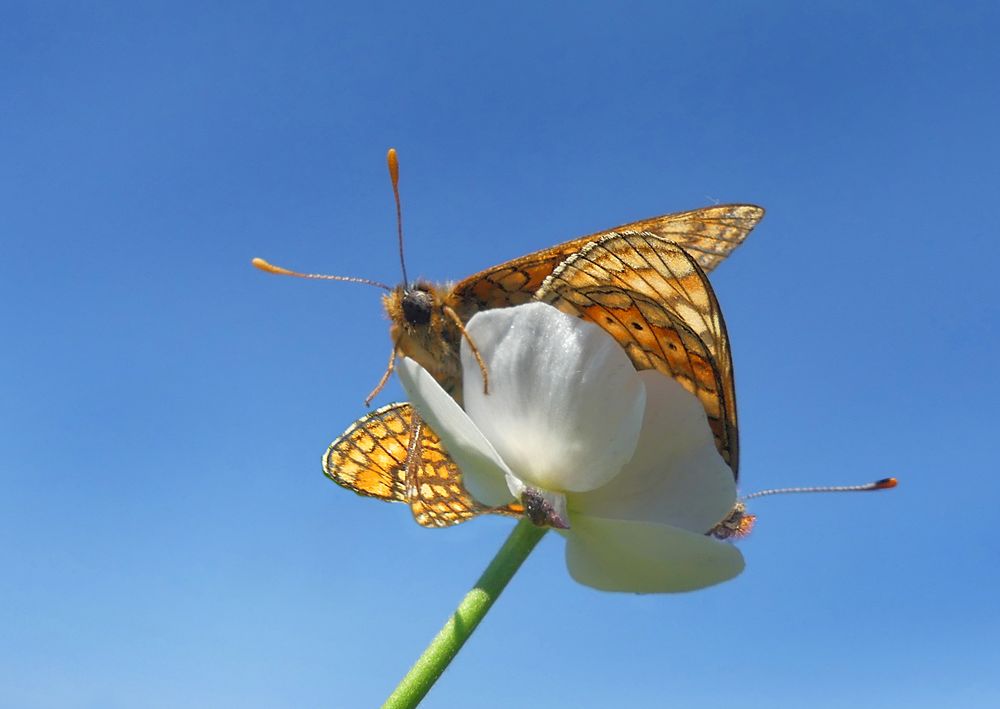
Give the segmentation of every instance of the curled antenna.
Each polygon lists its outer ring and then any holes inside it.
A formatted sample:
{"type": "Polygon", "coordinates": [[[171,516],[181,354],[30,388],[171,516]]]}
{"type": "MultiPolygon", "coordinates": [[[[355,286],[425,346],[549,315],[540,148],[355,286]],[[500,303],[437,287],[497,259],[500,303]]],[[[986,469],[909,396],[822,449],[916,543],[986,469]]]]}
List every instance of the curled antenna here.
{"type": "Polygon", "coordinates": [[[760,491],[745,496],[740,499],[745,500],[776,494],[807,493],[848,492],[857,492],[872,491],[895,488],[898,483],[897,478],[889,477],[870,483],[860,485],[838,486],[798,487],[771,489],[760,491]]]}
{"type": "Polygon", "coordinates": [[[265,272],[280,275],[292,276],[309,279],[330,280],[352,282],[371,285],[389,291],[393,290],[389,285],[373,280],[364,278],[318,274],[307,274],[289,270],[272,264],[261,258],[255,258],[251,260],[253,266],[265,272]]]}
{"type": "Polygon", "coordinates": [[[398,185],[399,179],[399,171],[397,154],[395,148],[390,148],[387,153],[387,160],[393,191],[396,209],[397,222],[398,244],[399,254],[403,279],[404,289],[408,288],[408,281],[404,258],[401,207],[398,185]]]}

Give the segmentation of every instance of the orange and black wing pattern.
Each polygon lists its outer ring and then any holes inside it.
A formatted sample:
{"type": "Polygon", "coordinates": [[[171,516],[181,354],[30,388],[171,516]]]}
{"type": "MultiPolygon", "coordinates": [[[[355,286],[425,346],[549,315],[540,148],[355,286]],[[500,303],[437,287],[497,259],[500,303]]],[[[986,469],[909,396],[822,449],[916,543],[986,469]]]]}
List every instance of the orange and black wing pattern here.
{"type": "Polygon", "coordinates": [[[689,252],[705,273],[711,271],[737,247],[741,244],[764,215],[764,210],[754,205],[734,204],[713,206],[655,217],[577,238],[482,271],[456,284],[447,302],[465,320],[480,310],[496,307],[505,307],[528,302],[557,265],[587,245],[613,233],[642,232],[657,236],[677,244],[689,252]]]}
{"type": "Polygon", "coordinates": [[[738,475],[738,427],[731,351],[721,311],[707,277],[695,258],[678,245],[650,233],[610,233],[584,247],[557,267],[536,293],[536,298],[601,326],[621,344],[638,370],[655,369],[675,379],[702,402],[715,437],[717,448],[734,473],[738,475]]]}
{"type": "Polygon", "coordinates": [[[408,403],[394,403],[380,408],[355,422],[345,433],[332,443],[323,457],[324,473],[336,483],[359,494],[389,501],[407,502],[418,524],[428,527],[441,527],[454,525],[480,514],[493,513],[514,516],[521,514],[521,506],[514,504],[499,508],[487,507],[476,502],[465,490],[460,471],[442,447],[439,438],[415,413],[408,403]]]}
{"type": "Polygon", "coordinates": [[[623,225],[585,238],[590,242],[612,233],[643,232],[668,240],[680,246],[693,257],[705,273],[710,272],[746,239],[750,232],[764,216],[765,210],[759,206],[744,204],[729,204],[701,208],[685,212],[675,213],[623,225]]]}

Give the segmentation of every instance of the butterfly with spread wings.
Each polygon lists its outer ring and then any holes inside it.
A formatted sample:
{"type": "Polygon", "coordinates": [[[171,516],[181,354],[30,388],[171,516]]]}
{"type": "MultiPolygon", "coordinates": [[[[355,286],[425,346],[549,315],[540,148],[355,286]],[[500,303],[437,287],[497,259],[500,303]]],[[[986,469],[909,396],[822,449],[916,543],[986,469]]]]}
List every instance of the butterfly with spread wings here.
{"type": "MultiPolygon", "coordinates": [[[[738,472],[738,432],[731,352],[720,308],[705,273],[741,242],[764,213],[755,206],[712,207],[663,217],[589,236],[484,271],[441,293],[441,303],[468,317],[482,309],[539,300],[603,327],[624,348],[637,370],[655,369],[676,380],[701,401],[714,434],[716,446],[736,476],[738,472]],[[704,226],[707,211],[718,221],[718,209],[742,214],[739,226],[728,220],[724,229],[714,231],[704,226]],[[694,224],[687,233],[677,227],[682,223],[694,224]],[[725,234],[713,248],[713,233],[725,234]],[[665,224],[675,228],[671,231],[656,227],[665,224]]],[[[409,404],[399,403],[383,407],[356,422],[330,446],[322,461],[328,478],[360,494],[409,503],[417,522],[429,527],[450,526],[486,512],[517,516],[524,511],[519,503],[497,508],[480,505],[465,491],[459,471],[432,430],[418,418],[409,404]]],[[[427,359],[428,347],[420,348],[416,359],[447,388],[459,390],[461,372],[431,368],[441,359],[427,359]]],[[[455,329],[447,342],[457,356],[462,331],[455,329]]]]}

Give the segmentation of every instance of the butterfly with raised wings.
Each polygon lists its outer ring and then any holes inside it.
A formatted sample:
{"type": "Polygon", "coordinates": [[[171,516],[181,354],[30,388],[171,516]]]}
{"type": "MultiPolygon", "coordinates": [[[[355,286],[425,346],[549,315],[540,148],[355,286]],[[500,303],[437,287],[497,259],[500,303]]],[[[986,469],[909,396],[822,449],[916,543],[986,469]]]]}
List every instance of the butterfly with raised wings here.
{"type": "MultiPolygon", "coordinates": [[[[764,215],[764,209],[750,204],[719,205],[659,216],[580,237],[480,272],[452,286],[407,280],[403,263],[404,282],[394,288],[369,279],[297,273],[254,258],[254,266],[269,272],[300,277],[364,282],[387,290],[382,302],[391,321],[390,334],[393,344],[388,367],[366,404],[379,392],[391,374],[396,356],[409,356],[430,372],[445,390],[461,401],[460,347],[467,321],[480,310],[518,305],[536,298],[601,326],[625,348],[637,369],[656,369],[676,379],[703,402],[719,450],[736,475],[738,470],[738,433],[729,346],[721,314],[706,275],[739,246],[764,215]]],[[[433,431],[423,423],[408,404],[390,404],[358,420],[330,446],[324,458],[324,473],[338,484],[363,495],[409,504],[417,521],[424,526],[448,526],[486,512],[521,514],[520,505],[489,509],[472,500],[461,483],[461,473],[447,455],[433,431]]],[[[396,152],[391,149],[387,156],[395,199],[402,261],[402,236],[396,152]]],[[[471,339],[467,342],[479,361],[484,387],[488,389],[488,372],[471,339]]]]}
{"type": "MultiPolygon", "coordinates": [[[[761,208],[750,205],[726,205],[667,215],[583,237],[478,273],[449,289],[418,283],[411,287],[426,295],[430,317],[408,318],[405,306],[407,291],[401,287],[386,296],[396,350],[422,364],[449,392],[460,393],[459,348],[464,331],[457,326],[482,309],[515,305],[536,299],[601,326],[621,344],[638,370],[655,369],[675,379],[702,401],[720,453],[737,476],[738,468],[738,434],[731,353],[722,315],[706,274],[739,245],[764,214],[761,208]],[[446,315],[449,308],[458,318],[446,315]]],[[[325,474],[340,485],[360,494],[409,504],[417,522],[430,527],[450,526],[485,512],[518,516],[524,511],[518,503],[495,509],[478,504],[465,490],[458,470],[431,429],[418,418],[408,403],[388,404],[357,421],[330,446],[323,460],[325,474]]]]}

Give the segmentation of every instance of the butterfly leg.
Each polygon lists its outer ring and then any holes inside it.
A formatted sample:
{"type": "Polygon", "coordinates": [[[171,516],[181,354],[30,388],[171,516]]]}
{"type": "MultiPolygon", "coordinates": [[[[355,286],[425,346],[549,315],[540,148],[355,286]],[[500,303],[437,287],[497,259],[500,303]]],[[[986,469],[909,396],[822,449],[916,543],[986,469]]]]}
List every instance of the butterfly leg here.
{"type": "Polygon", "coordinates": [[[414,410],[411,419],[410,438],[407,448],[405,478],[407,490],[407,497],[412,500],[418,497],[419,493],[418,471],[422,454],[422,445],[423,421],[414,410]]]}
{"type": "Polygon", "coordinates": [[[461,333],[462,337],[467,341],[480,369],[483,380],[483,390],[484,394],[488,394],[488,374],[486,365],[477,347],[465,328],[461,319],[455,311],[450,306],[444,306],[443,310],[448,317],[452,320],[461,333]]]}
{"type": "MultiPolygon", "coordinates": [[[[415,520],[423,526],[436,527],[446,526],[455,521],[447,521],[437,514],[428,506],[421,489],[421,482],[420,478],[423,461],[423,448],[424,422],[414,410],[411,418],[410,438],[407,448],[404,477],[406,489],[406,497],[415,520]]],[[[458,519],[459,523],[465,519],[458,519]]]]}
{"type": "Polygon", "coordinates": [[[394,369],[397,348],[394,346],[391,352],[388,364],[386,369],[376,386],[366,398],[364,402],[365,406],[370,406],[371,402],[381,391],[387,383],[394,369]]]}

